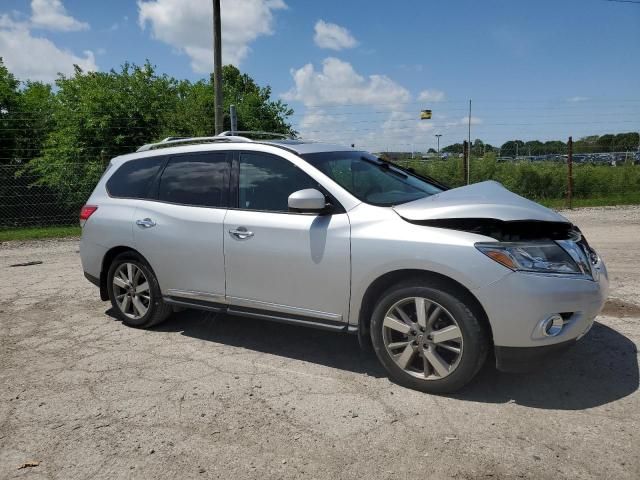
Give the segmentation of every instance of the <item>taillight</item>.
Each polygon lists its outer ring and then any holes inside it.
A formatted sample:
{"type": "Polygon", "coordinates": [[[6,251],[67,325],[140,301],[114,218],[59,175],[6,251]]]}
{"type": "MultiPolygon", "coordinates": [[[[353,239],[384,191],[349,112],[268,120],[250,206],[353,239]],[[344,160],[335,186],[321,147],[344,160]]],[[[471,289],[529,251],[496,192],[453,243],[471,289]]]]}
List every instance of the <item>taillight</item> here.
{"type": "Polygon", "coordinates": [[[81,208],[79,216],[80,226],[83,227],[87,220],[98,208],[98,206],[92,205],[85,205],[81,208]]]}

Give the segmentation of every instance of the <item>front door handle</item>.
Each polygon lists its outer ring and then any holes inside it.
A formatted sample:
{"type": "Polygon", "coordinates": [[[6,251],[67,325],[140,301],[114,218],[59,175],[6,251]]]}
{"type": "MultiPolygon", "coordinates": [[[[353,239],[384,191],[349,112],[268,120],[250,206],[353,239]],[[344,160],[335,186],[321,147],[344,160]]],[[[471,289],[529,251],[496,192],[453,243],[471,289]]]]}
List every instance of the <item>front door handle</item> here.
{"type": "Polygon", "coordinates": [[[155,222],[149,218],[145,218],[141,220],[139,218],[136,222],[137,225],[142,228],[150,228],[156,226],[156,222],[155,222]]]}
{"type": "Polygon", "coordinates": [[[253,232],[249,231],[244,227],[238,227],[237,229],[233,230],[229,230],[229,233],[235,238],[243,240],[254,236],[253,232]]]}

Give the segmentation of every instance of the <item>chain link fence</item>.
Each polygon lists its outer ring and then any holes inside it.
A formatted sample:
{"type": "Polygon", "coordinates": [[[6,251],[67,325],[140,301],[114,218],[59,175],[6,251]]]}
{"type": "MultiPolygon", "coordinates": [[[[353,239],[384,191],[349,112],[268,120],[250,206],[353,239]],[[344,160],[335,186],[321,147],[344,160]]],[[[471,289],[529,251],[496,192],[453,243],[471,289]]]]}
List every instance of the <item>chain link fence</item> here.
{"type": "MultiPolygon", "coordinates": [[[[565,158],[560,157],[553,160],[515,159],[505,160],[497,158],[495,154],[490,154],[483,157],[472,157],[470,162],[469,181],[475,183],[487,180],[496,180],[513,192],[532,200],[557,208],[569,207],[569,169],[565,158]]],[[[600,162],[574,161],[572,171],[572,194],[574,206],[596,206],[603,205],[640,204],[640,153],[630,152],[620,156],[617,162],[600,162]]],[[[463,159],[457,157],[448,159],[428,158],[398,158],[393,161],[406,168],[410,168],[420,174],[427,175],[453,187],[461,186],[466,183],[466,173],[463,159]]]]}
{"type": "MultiPolygon", "coordinates": [[[[77,225],[79,209],[85,203],[102,171],[108,162],[105,158],[65,163],[56,189],[41,184],[42,175],[27,167],[25,163],[0,165],[0,229],[77,225]]],[[[521,160],[501,161],[494,155],[471,158],[470,183],[493,179],[516,193],[528,198],[558,208],[566,207],[568,185],[567,164],[562,161],[541,161],[521,160]]],[[[636,152],[631,152],[624,161],[613,164],[575,163],[573,169],[573,194],[575,206],[629,204],[640,204],[640,159],[636,152]]],[[[403,157],[390,159],[421,174],[425,174],[453,187],[465,184],[462,159],[457,157],[448,159],[403,157]]]]}
{"type": "Polygon", "coordinates": [[[79,211],[84,202],[80,199],[89,197],[93,187],[88,185],[71,185],[77,194],[72,200],[46,186],[38,184],[41,179],[40,175],[30,171],[23,164],[0,165],[0,229],[73,225],[78,223],[78,217],[79,211]]]}

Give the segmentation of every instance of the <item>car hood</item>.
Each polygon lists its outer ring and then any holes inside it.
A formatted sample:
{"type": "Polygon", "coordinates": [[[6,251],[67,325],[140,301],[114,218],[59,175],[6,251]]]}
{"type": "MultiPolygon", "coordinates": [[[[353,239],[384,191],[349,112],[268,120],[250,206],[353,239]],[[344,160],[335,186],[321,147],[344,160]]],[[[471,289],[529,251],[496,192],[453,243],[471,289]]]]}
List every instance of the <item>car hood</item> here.
{"type": "Polygon", "coordinates": [[[392,207],[400,216],[410,221],[456,219],[492,219],[506,222],[517,221],[537,221],[570,223],[567,219],[554,211],[511,192],[495,181],[486,181],[445,191],[441,193],[403,204],[392,207]]]}

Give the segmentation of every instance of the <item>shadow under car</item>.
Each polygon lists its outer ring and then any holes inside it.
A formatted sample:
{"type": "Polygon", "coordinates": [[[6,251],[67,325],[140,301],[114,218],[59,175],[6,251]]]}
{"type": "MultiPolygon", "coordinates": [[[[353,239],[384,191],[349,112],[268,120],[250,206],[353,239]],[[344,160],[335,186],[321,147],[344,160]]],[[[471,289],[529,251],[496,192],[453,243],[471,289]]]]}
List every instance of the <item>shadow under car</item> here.
{"type": "MultiPolygon", "coordinates": [[[[543,409],[578,410],[601,406],[629,395],[639,388],[639,372],[636,345],[626,337],[608,326],[595,322],[590,332],[566,352],[543,363],[531,372],[516,374],[499,372],[494,368],[495,360],[491,357],[471,383],[458,393],[447,396],[463,400],[487,403],[503,403],[514,402],[520,405],[543,409]]],[[[356,336],[249,318],[191,310],[175,313],[170,319],[154,328],[155,331],[172,332],[203,340],[252,350],[380,378],[387,375],[372,351],[363,351],[359,346],[356,336]]],[[[115,316],[110,309],[107,314],[115,316]]]]}

